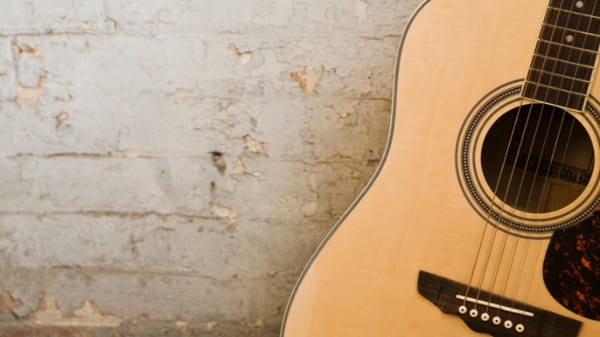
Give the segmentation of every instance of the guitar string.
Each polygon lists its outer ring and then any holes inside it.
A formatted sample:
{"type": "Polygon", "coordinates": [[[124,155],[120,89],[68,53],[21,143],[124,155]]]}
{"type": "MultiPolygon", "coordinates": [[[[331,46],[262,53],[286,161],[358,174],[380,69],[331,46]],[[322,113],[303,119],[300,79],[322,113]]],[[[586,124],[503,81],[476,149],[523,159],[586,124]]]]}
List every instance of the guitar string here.
{"type": "MultiPolygon", "coordinates": [[[[510,174],[505,190],[501,209],[503,212],[509,203],[509,196],[513,185],[513,181],[521,152],[523,148],[529,128],[529,123],[533,110],[534,104],[528,104],[528,110],[526,119],[515,155],[510,174]]],[[[514,238],[511,228],[506,232],[502,233],[502,239],[498,249],[497,260],[491,283],[488,302],[492,304],[492,301],[505,257],[505,253],[509,236],[514,238]]],[[[508,257],[508,271],[505,276],[504,286],[500,285],[500,302],[502,305],[506,296],[506,291],[510,277],[520,239],[516,238],[516,248],[510,251],[513,253],[508,257]]],[[[513,208],[518,208],[518,202],[527,168],[531,159],[529,155],[524,166],[513,208]]],[[[543,113],[542,110],[539,115],[531,142],[529,154],[531,154],[531,149],[535,141],[543,113]]],[[[534,97],[538,97],[539,84],[542,82],[542,76],[540,75],[534,88],[534,97]]],[[[550,22],[551,10],[547,9],[544,22],[550,22]]],[[[557,15],[556,21],[551,28],[552,34],[554,36],[558,19],[557,15]]],[[[546,58],[544,56],[541,69],[545,69],[546,58]]],[[[521,105],[519,108],[519,113],[522,108],[525,100],[521,100],[521,105]]],[[[500,316],[500,309],[496,308],[496,316],[500,316]]],[[[538,39],[538,44],[535,49],[537,50],[540,46],[542,42],[538,39]]],[[[550,48],[547,48],[546,55],[550,54],[550,48]]],[[[513,142],[512,134],[508,144],[513,142]]],[[[489,313],[489,304],[486,308],[486,313],[489,313]]],[[[545,95],[549,95],[547,89],[545,95]]],[[[492,245],[496,244],[494,239],[492,245]]],[[[500,229],[495,229],[496,233],[500,229]]],[[[532,70],[530,67],[530,76],[532,70]]],[[[502,176],[498,178],[501,180],[502,176]]]]}
{"type": "MultiPolygon", "coordinates": [[[[471,275],[465,295],[465,299],[462,306],[466,306],[466,298],[468,297],[479,262],[486,236],[488,232],[488,227],[493,227],[491,235],[490,243],[487,248],[482,268],[480,272],[477,284],[476,299],[474,306],[475,311],[477,309],[483,286],[491,258],[497,235],[499,231],[496,227],[491,225],[491,214],[494,210],[499,189],[506,166],[507,161],[510,151],[512,140],[515,135],[524,104],[524,100],[521,100],[515,118],[505,151],[497,180],[496,180],[491,202],[490,209],[485,219],[484,228],[472,270],[471,275]]],[[[487,304],[484,312],[488,313],[490,308],[489,305],[493,291],[493,287],[494,281],[492,281],[492,286],[487,304]]],[[[550,12],[546,10],[545,23],[549,17],[550,12]]],[[[533,105],[529,105],[528,120],[533,105]]],[[[535,49],[537,50],[540,42],[538,42],[535,49]]],[[[534,88],[537,92],[538,85],[534,88]]]]}
{"type": "MultiPolygon", "coordinates": [[[[497,228],[491,224],[491,213],[495,204],[495,199],[498,194],[507,161],[504,160],[501,167],[500,173],[496,182],[496,187],[493,194],[492,206],[486,220],[485,227],[493,227],[490,241],[484,261],[483,269],[479,279],[477,297],[477,304],[481,297],[481,292],[484,288],[485,278],[488,274],[487,271],[492,260],[492,255],[498,234],[500,234],[500,253],[494,255],[501,257],[496,259],[496,265],[492,274],[491,284],[486,307],[486,313],[489,312],[489,305],[492,301],[493,292],[498,275],[497,271],[502,261],[503,253],[507,238],[506,233],[503,233],[497,228]]],[[[509,138],[505,152],[505,159],[509,159],[512,140],[517,132],[519,124],[519,118],[524,107],[522,99],[517,111],[517,115],[513,124],[513,129],[509,138]]],[[[518,155],[516,155],[512,165],[507,165],[510,166],[509,180],[503,196],[501,200],[506,201],[514,175],[518,155]]],[[[521,135],[517,134],[519,141],[516,153],[520,153],[526,133],[522,131],[521,135]]],[[[528,105],[524,129],[526,129],[529,124],[533,105],[528,105]]],[[[503,203],[499,210],[504,211],[503,203]]]]}
{"type": "MultiPolygon", "coordinates": [[[[527,118],[525,124],[524,131],[520,138],[519,144],[513,164],[506,190],[505,191],[503,201],[507,201],[515,174],[515,170],[527,132],[533,105],[529,105],[529,110],[527,114],[527,118]]],[[[495,271],[491,283],[492,283],[488,303],[490,303],[496,286],[497,279],[500,273],[500,269],[505,255],[504,254],[507,244],[507,240],[510,233],[503,233],[500,248],[499,258],[497,261],[495,271]]],[[[515,248],[511,250],[512,253],[509,259],[509,264],[508,273],[505,277],[505,282],[500,294],[505,294],[508,283],[516,255],[518,244],[520,240],[516,240],[515,244],[515,248]]],[[[483,275],[487,274],[487,270],[490,259],[490,253],[493,249],[496,239],[497,228],[492,237],[491,244],[489,247],[487,256],[485,260],[483,275]]],[[[516,199],[515,206],[517,206],[523,184],[524,172],[519,183],[519,188],[516,199]]],[[[532,141],[532,146],[535,141],[540,122],[541,114],[539,115],[532,141]]],[[[506,161],[503,161],[501,172],[497,181],[497,187],[501,181],[506,161]]],[[[522,107],[523,107],[523,99],[518,109],[518,110],[515,126],[517,125],[522,107]]],[[[507,147],[507,153],[510,148],[510,144],[514,136],[514,131],[509,140],[509,144],[507,147]]],[[[524,168],[527,169],[530,159],[529,155],[524,168]]],[[[483,277],[480,277],[480,284],[479,288],[481,291],[482,287],[483,277]]],[[[497,194],[497,188],[495,188],[494,198],[497,194]]],[[[486,309],[486,312],[489,312],[489,304],[486,309]]],[[[548,17],[550,11],[547,11],[546,16],[548,17]]],[[[540,87],[536,85],[535,90],[536,90],[540,87]]],[[[552,28],[554,36],[555,28],[552,28]]],[[[541,75],[538,81],[541,82],[541,75]]],[[[480,290],[477,297],[479,298],[480,294],[480,290]]],[[[531,149],[528,153],[531,154],[531,149]]],[[[546,23],[548,20],[545,20],[546,23]]]]}
{"type": "MultiPolygon", "coordinates": [[[[509,285],[511,278],[513,275],[513,267],[517,258],[517,254],[520,244],[524,242],[526,253],[528,250],[528,244],[530,240],[512,236],[511,238],[515,243],[514,249],[509,249],[508,265],[506,268],[507,272],[503,283],[499,286],[501,287],[500,294],[502,296],[500,302],[502,306],[504,303],[504,298],[511,298],[509,291],[509,285]]],[[[513,204],[517,206],[521,197],[526,176],[526,170],[529,168],[532,158],[531,154],[534,152],[534,148],[538,139],[538,133],[540,133],[540,125],[544,114],[540,112],[541,113],[537,113],[537,121],[531,137],[530,145],[527,150],[528,155],[523,167],[524,172],[520,176],[519,186],[513,204]]],[[[550,128],[547,128],[543,138],[544,138],[543,147],[548,137],[550,128]]],[[[520,277],[520,273],[516,272],[516,278],[520,277]]],[[[540,160],[538,160],[537,168],[539,168],[540,160]]],[[[501,273],[498,268],[495,273],[501,273]]],[[[527,205],[525,205],[525,210],[528,210],[527,205]]],[[[554,115],[550,115],[551,120],[554,115]]],[[[533,175],[535,178],[536,174],[533,175]]]]}
{"type": "MultiPolygon", "coordinates": [[[[502,293],[505,293],[508,282],[510,279],[510,275],[514,262],[516,255],[517,248],[520,241],[521,240],[517,240],[515,245],[516,245],[515,249],[511,250],[513,253],[510,259],[511,260],[509,264],[509,272],[505,279],[506,281],[504,285],[502,293]]],[[[482,248],[484,240],[484,238],[486,234],[486,230],[485,229],[482,235],[482,239],[479,246],[478,251],[476,262],[473,267],[470,280],[469,283],[469,287],[471,286],[477,266],[477,262],[479,258],[482,248]]],[[[523,186],[524,179],[524,175],[523,175],[519,184],[519,190],[515,199],[516,200],[515,204],[519,204],[518,203],[523,186]]],[[[523,261],[524,259],[525,261],[529,251],[529,245],[526,245],[525,252],[522,257],[523,261]]],[[[525,204],[529,204],[529,201],[531,197],[534,185],[532,183],[532,187],[530,188],[530,192],[527,198],[528,202],[525,204]]],[[[529,154],[529,156],[525,165],[525,170],[529,166],[529,162],[532,152],[530,149],[529,154]]],[[[536,130],[534,133],[533,140],[534,142],[537,137],[536,136],[537,130],[539,126],[539,119],[538,120],[538,122],[536,126],[536,130]]],[[[506,240],[503,240],[503,242],[501,251],[502,253],[499,255],[503,256],[504,254],[503,253],[504,249],[505,249],[506,240]]],[[[514,168],[513,166],[513,170],[511,173],[511,178],[509,181],[508,188],[509,190],[511,185],[510,181],[512,181],[514,173],[514,168]]],[[[555,151],[556,151],[556,147],[558,144],[558,138],[556,143],[555,141],[555,144],[552,157],[554,157],[555,151]]],[[[548,135],[548,133],[550,129],[552,123],[550,121],[547,131],[546,135],[548,135]]],[[[536,170],[536,176],[540,165],[541,161],[538,161],[538,164],[536,170]]],[[[506,163],[504,159],[502,166],[501,173],[504,169],[505,163],[506,163]]],[[[494,196],[495,197],[497,193],[497,188],[498,184],[496,184],[496,186],[494,196]]],[[[563,158],[565,157],[568,146],[566,147],[565,148],[565,153],[563,154],[563,158]]],[[[497,183],[500,182],[501,178],[502,178],[502,174],[500,174],[499,178],[497,182],[497,183]]],[[[487,264],[485,265],[483,275],[485,275],[485,271],[487,268],[487,264]]],[[[574,82],[572,82],[571,85],[571,91],[573,88],[574,82]]],[[[486,259],[489,264],[489,253],[486,259]]],[[[565,78],[561,78],[561,86],[564,79],[565,78]]],[[[518,154],[515,160],[515,165],[518,158],[518,154]]],[[[533,142],[530,148],[531,150],[533,148],[533,142]]],[[[547,174],[548,177],[550,171],[548,169],[547,174]]],[[[515,293],[518,293],[518,287],[515,291],[515,293]]],[[[468,295],[469,291],[469,289],[467,289],[467,291],[466,295],[468,295]]],[[[538,81],[539,82],[541,82],[541,75],[538,81]]],[[[522,105],[519,108],[519,112],[521,111],[522,105]]],[[[565,112],[563,110],[563,121],[564,119],[564,114],[565,112]]],[[[492,246],[495,241],[496,240],[492,240],[492,246]]],[[[538,87],[536,85],[535,90],[537,91],[538,87]]],[[[505,194],[505,196],[508,195],[508,190],[505,194]]],[[[498,264],[499,267],[501,264],[501,260],[498,264]]],[[[487,225],[483,227],[487,229],[488,226],[487,225]]],[[[537,118],[540,118],[541,118],[542,114],[539,114],[541,115],[537,118]]],[[[531,113],[531,109],[529,113],[528,115],[532,114],[531,113]]],[[[550,93],[546,92],[546,96],[550,93]]],[[[544,58],[543,62],[547,61],[544,58]]],[[[555,62],[554,68],[556,67],[556,63],[555,62]]],[[[518,118],[516,118],[515,121],[518,121],[518,118]]],[[[538,259],[538,257],[536,257],[536,262],[538,259]]],[[[495,281],[494,280],[493,285],[495,285],[495,281]]],[[[481,284],[483,281],[478,282],[481,284]]],[[[554,34],[554,28],[553,30],[553,36],[554,34]]],[[[561,123],[561,129],[562,127],[562,121],[561,123]]],[[[520,149],[519,151],[516,153],[520,153],[520,149]]],[[[557,21],[558,19],[558,14],[557,16],[557,21]]],[[[512,139],[512,134],[510,139],[512,139]]],[[[497,277],[497,272],[495,277],[497,277]]],[[[523,140],[523,137],[520,139],[523,140]]],[[[564,36],[565,32],[563,32],[564,36]]],[[[580,57],[581,59],[581,55],[580,53],[580,57]]],[[[542,69],[544,68],[542,65],[542,69]]],[[[547,136],[545,137],[547,140],[547,136]]],[[[521,147],[521,143],[519,147],[521,147]]],[[[488,217],[489,219],[489,215],[488,213],[488,217]]],[[[521,266],[524,264],[520,264],[521,266]]],[[[571,52],[571,50],[568,51],[571,52]]],[[[539,157],[542,158],[542,156],[539,157]]],[[[542,152],[543,154],[543,149],[542,152]]],[[[521,283],[516,283],[519,284],[521,283]]]]}
{"type": "MultiPolygon", "coordinates": [[[[545,133],[539,152],[537,163],[530,185],[527,201],[524,206],[525,212],[529,211],[529,200],[536,186],[536,180],[538,176],[540,167],[542,164],[546,147],[550,133],[552,129],[555,111],[558,110],[554,107],[550,107],[546,104],[542,104],[538,116],[538,122],[531,138],[531,144],[527,153],[526,158],[517,193],[513,203],[518,208],[525,181],[525,177],[530,168],[529,164],[534,154],[535,144],[538,139],[537,135],[540,127],[541,118],[549,115],[545,133]]],[[[504,304],[504,298],[513,298],[511,306],[515,306],[516,300],[516,296],[511,296],[508,292],[508,286],[511,281],[510,277],[512,273],[514,261],[516,254],[516,248],[512,253],[511,260],[508,266],[508,270],[503,287],[501,304],[504,304]]],[[[558,36],[561,41],[566,38],[566,28],[562,28],[562,34],[556,35],[557,29],[559,27],[559,13],[557,13],[549,38],[550,43],[555,42],[558,36]]],[[[522,274],[518,272],[515,278],[516,282],[514,293],[517,294],[520,282],[517,281],[522,279],[522,274]]],[[[553,63],[548,83],[552,84],[553,75],[556,71],[557,62],[553,63]]],[[[517,239],[517,244],[522,241],[525,241],[525,252],[528,252],[531,242],[529,239],[517,239]]],[[[543,72],[546,68],[544,63],[539,72],[538,82],[542,82],[543,72]]],[[[538,194],[542,194],[538,198],[540,206],[543,199],[544,184],[538,194]]],[[[552,164],[554,158],[551,158],[546,168],[547,175],[549,174],[552,164]]],[[[547,102],[551,91],[545,90],[543,102],[547,102]]],[[[540,39],[544,38],[548,25],[541,30],[540,39]]],[[[563,46],[559,44],[557,54],[560,58],[563,46]]],[[[553,151],[554,152],[561,134],[559,130],[558,135],[553,151]]],[[[560,129],[564,120],[565,112],[563,112],[560,129]]],[[[570,11],[566,19],[567,24],[570,20],[570,11]]],[[[513,314],[509,312],[508,319],[513,319],[513,314]]],[[[550,45],[547,46],[547,54],[550,54],[550,45]]],[[[564,8],[564,4],[561,0],[560,8],[564,8]]],[[[537,213],[542,210],[538,206],[537,213]]],[[[531,282],[526,287],[531,288],[531,282]]],[[[559,87],[562,88],[562,84],[563,78],[559,87]]],[[[522,317],[518,323],[523,322],[522,317]]],[[[536,256],[536,262],[538,259],[538,253],[536,256]]],[[[519,151],[517,157],[521,156],[519,151]]],[[[568,50],[570,56],[571,50],[568,50]]],[[[525,254],[523,258],[527,258],[525,254]]],[[[498,309],[497,314],[500,314],[498,309]]]]}
{"type": "MultiPolygon", "coordinates": [[[[488,232],[488,228],[492,228],[491,239],[489,239],[492,244],[488,245],[483,262],[482,270],[479,274],[476,289],[476,294],[475,298],[478,300],[474,303],[474,309],[477,309],[483,286],[489,265],[497,233],[497,229],[491,225],[492,212],[496,196],[500,187],[501,179],[503,175],[510,152],[510,139],[512,139],[517,129],[520,113],[521,115],[522,101],[518,107],[517,114],[513,123],[510,136],[504,154],[500,170],[499,177],[495,183],[494,191],[492,195],[492,205],[490,210],[487,214],[483,228],[484,228],[471,274],[471,277],[467,287],[463,304],[466,305],[466,298],[469,297],[470,290],[473,286],[473,282],[482,252],[486,237],[488,232]]],[[[485,309],[489,311],[489,306],[485,309]]]]}
{"type": "MultiPolygon", "coordinates": [[[[562,134],[562,129],[564,125],[564,120],[568,113],[563,109],[557,138],[556,139],[551,158],[549,162],[542,186],[541,191],[547,190],[548,186],[552,163],[554,162],[554,157],[555,153],[558,149],[559,140],[562,134]]],[[[572,117],[568,129],[568,133],[559,162],[559,166],[566,163],[567,154],[571,143],[576,120],[572,117]]],[[[573,79],[577,79],[578,66],[582,61],[583,54],[579,53],[577,65],[575,65],[575,75],[571,81],[569,91],[573,91],[575,83],[573,79]]],[[[543,158],[543,155],[549,132],[551,130],[552,120],[550,120],[548,126],[543,148],[541,149],[539,158],[543,158]]],[[[528,209],[531,201],[534,190],[534,184],[532,184],[528,194],[525,208],[528,209]]],[[[529,273],[531,281],[525,282],[527,288],[526,294],[531,294],[533,274],[529,273]]],[[[538,249],[534,249],[535,257],[535,266],[539,261],[541,250],[538,246],[538,249]]],[[[581,29],[582,23],[581,21],[582,15],[577,16],[576,32],[581,29]]],[[[536,209],[537,214],[542,211],[542,199],[539,197],[536,209]]],[[[590,32],[592,23],[594,16],[588,19],[586,32],[590,32]]],[[[565,76],[558,76],[560,81],[559,87],[563,87],[565,76]]],[[[583,39],[580,43],[585,47],[588,34],[584,34],[583,39]]],[[[538,176],[541,159],[537,165],[534,177],[538,176]]],[[[565,35],[567,30],[565,27],[560,40],[566,39],[565,35]]],[[[527,240],[526,255],[531,244],[531,240],[527,240]]],[[[515,291],[516,295],[522,282],[516,282],[517,286],[515,291]]],[[[572,7],[567,18],[568,23],[570,19],[570,14],[575,10],[572,7]]],[[[595,13],[597,3],[593,4],[592,13],[595,13]]],[[[568,57],[570,60],[572,49],[568,49],[569,54],[568,57]]],[[[570,42],[576,43],[575,39],[570,42]]],[[[553,35],[551,40],[555,40],[553,35]]],[[[555,115],[552,113],[551,118],[555,115]]],[[[553,75],[555,69],[552,70],[553,75]]],[[[512,302],[514,306],[515,301],[512,302]]],[[[568,48],[569,46],[564,46],[568,48]]]]}
{"type": "MultiPolygon", "coordinates": [[[[563,151],[561,162],[565,164],[568,150],[571,144],[576,120],[574,117],[571,120],[571,124],[568,131],[567,141],[563,151]]],[[[595,14],[598,9],[598,2],[594,1],[591,9],[591,13],[587,24],[586,31],[591,31],[594,20],[600,20],[600,17],[595,14]]],[[[596,46],[595,66],[598,61],[598,41],[592,41],[594,46],[596,46]]],[[[588,35],[584,35],[581,44],[585,47],[588,35]]],[[[549,178],[549,174],[547,174],[544,183],[544,188],[548,184],[549,178]]],[[[577,25],[578,29],[581,25],[581,18],[579,16],[577,25]]],[[[580,53],[577,64],[581,64],[582,53],[580,53]]],[[[575,66],[575,76],[579,70],[579,66],[575,66]]],[[[575,82],[571,82],[571,91],[573,88],[575,82]]],[[[541,205],[540,205],[538,201],[538,210],[541,205]]],[[[538,249],[538,255],[540,255],[540,251],[538,249]]],[[[562,84],[562,78],[561,80],[561,86],[562,84]]],[[[589,87],[588,90],[589,93],[589,87]]]]}
{"type": "MultiPolygon", "coordinates": [[[[572,118],[570,127],[568,132],[567,143],[564,148],[562,157],[561,162],[565,163],[567,153],[571,143],[573,131],[575,123],[575,118],[572,118]]],[[[587,26],[586,31],[591,31],[591,26],[594,19],[595,19],[594,14],[596,10],[597,3],[595,1],[592,10],[592,16],[588,18],[588,22],[587,26]]],[[[539,248],[533,251],[536,252],[535,265],[537,265],[542,254],[541,253],[542,249],[539,248]]],[[[575,65],[574,77],[576,78],[579,69],[579,65],[575,65]]],[[[581,16],[579,16],[577,21],[577,28],[579,31],[579,27],[581,27],[581,16]]],[[[526,294],[531,294],[531,283],[528,282],[529,285],[526,294]]],[[[580,52],[579,62],[580,64],[582,54],[580,52]]],[[[571,82],[571,91],[573,88],[574,82],[571,82]]],[[[585,39],[588,37],[585,34],[583,46],[585,43],[585,39]]],[[[544,189],[548,181],[544,181],[544,189]]],[[[540,204],[538,201],[538,211],[540,208],[540,204]]],[[[529,204],[530,197],[528,197],[528,202],[529,204]]],[[[548,174],[546,178],[547,180],[549,175],[548,174]]],[[[562,84],[562,78],[561,80],[561,86],[562,84]]],[[[549,330],[553,332],[553,329],[549,330]]]]}

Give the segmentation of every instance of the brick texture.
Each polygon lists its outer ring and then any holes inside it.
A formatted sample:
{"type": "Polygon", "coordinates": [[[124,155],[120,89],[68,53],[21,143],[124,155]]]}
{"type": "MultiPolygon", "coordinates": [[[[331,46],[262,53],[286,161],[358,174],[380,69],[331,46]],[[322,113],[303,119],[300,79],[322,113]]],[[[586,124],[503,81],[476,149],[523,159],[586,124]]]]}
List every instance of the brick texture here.
{"type": "Polygon", "coordinates": [[[276,336],[290,290],[313,250],[365,184],[382,156],[389,122],[394,62],[403,26],[420,1],[358,0],[210,0],[188,1],[136,0],[29,0],[2,0],[0,20],[0,283],[0,336],[276,336]]]}

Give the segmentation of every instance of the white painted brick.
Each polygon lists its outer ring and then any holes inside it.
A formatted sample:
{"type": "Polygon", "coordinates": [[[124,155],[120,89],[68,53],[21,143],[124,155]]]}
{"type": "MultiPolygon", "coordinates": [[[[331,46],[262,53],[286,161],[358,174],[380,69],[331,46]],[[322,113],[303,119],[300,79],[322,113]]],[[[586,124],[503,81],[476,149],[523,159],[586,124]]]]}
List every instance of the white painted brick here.
{"type": "Polygon", "coordinates": [[[60,101],[54,102],[47,108],[18,107],[13,103],[0,103],[0,131],[3,135],[0,139],[0,155],[13,155],[33,153],[42,155],[56,153],[98,153],[103,154],[115,152],[118,147],[118,138],[121,131],[118,115],[119,102],[107,101],[99,97],[90,97],[86,99],[80,99],[76,101],[60,101]],[[68,113],[68,118],[59,118],[64,113],[68,113]]]}
{"type": "Polygon", "coordinates": [[[173,92],[178,88],[193,88],[202,74],[202,68],[206,66],[204,58],[205,50],[204,42],[200,39],[178,38],[171,38],[163,40],[128,37],[65,35],[59,35],[48,37],[20,37],[19,43],[39,46],[43,51],[43,67],[47,74],[48,91],[46,103],[55,99],[85,99],[96,97],[105,100],[124,99],[137,96],[145,93],[150,95],[173,92]]]}
{"type": "Polygon", "coordinates": [[[253,27],[274,27],[286,25],[294,10],[294,1],[284,1],[268,0],[264,1],[252,0],[246,1],[224,0],[217,2],[208,0],[177,2],[172,1],[168,2],[157,0],[108,0],[106,8],[106,16],[117,23],[117,27],[129,33],[151,34],[156,35],[167,33],[193,33],[238,32],[253,27]]]}
{"type": "Polygon", "coordinates": [[[15,66],[13,56],[12,39],[0,37],[0,102],[14,99],[16,95],[16,79],[15,66]]]}
{"type": "Polygon", "coordinates": [[[399,1],[385,0],[253,0],[241,1],[83,0],[31,1],[0,0],[0,85],[0,257],[0,290],[6,289],[25,304],[16,311],[23,316],[35,309],[42,294],[55,295],[66,315],[86,300],[95,300],[100,309],[130,320],[145,314],[152,320],[228,321],[261,322],[275,331],[294,280],[322,237],[361,190],[381,156],[387,131],[394,61],[401,28],[420,0],[399,1]],[[302,71],[314,74],[312,88],[301,88],[302,71]],[[34,89],[23,98],[23,87],[34,89]]]}
{"type": "Polygon", "coordinates": [[[269,0],[249,0],[245,1],[227,0],[216,2],[209,0],[189,2],[165,2],[158,0],[147,1],[143,0],[108,0],[106,7],[106,15],[111,21],[116,23],[118,28],[130,34],[156,35],[169,34],[196,34],[211,33],[258,34],[271,33],[275,30],[285,35],[329,34],[334,31],[361,34],[398,34],[398,25],[404,23],[410,13],[406,8],[413,8],[422,1],[410,0],[399,6],[396,1],[385,1],[346,0],[333,2],[329,1],[311,1],[301,0],[291,1],[269,0]]]}
{"type": "Polygon", "coordinates": [[[55,0],[51,1],[41,0],[32,0],[28,1],[14,0],[2,0],[0,7],[0,34],[21,34],[44,33],[64,33],[93,32],[105,30],[108,27],[103,15],[103,0],[55,0]]]}
{"type": "Polygon", "coordinates": [[[101,310],[125,319],[134,319],[145,313],[153,320],[182,320],[197,323],[211,321],[229,320],[248,321],[252,319],[263,318],[266,324],[276,326],[280,324],[280,303],[271,301],[275,298],[287,297],[290,285],[294,282],[295,275],[285,273],[262,279],[246,279],[238,278],[223,282],[199,275],[136,273],[87,269],[74,270],[69,268],[49,270],[41,276],[38,269],[14,268],[16,269],[4,269],[7,273],[0,282],[5,289],[12,289],[12,293],[27,304],[17,310],[23,315],[35,309],[40,298],[44,294],[55,296],[65,316],[82,305],[82,299],[94,300],[101,310]],[[23,282],[24,279],[34,279],[36,282],[23,282]],[[66,284],[70,290],[65,291],[66,284]],[[122,304],[125,299],[128,305],[122,304]]]}

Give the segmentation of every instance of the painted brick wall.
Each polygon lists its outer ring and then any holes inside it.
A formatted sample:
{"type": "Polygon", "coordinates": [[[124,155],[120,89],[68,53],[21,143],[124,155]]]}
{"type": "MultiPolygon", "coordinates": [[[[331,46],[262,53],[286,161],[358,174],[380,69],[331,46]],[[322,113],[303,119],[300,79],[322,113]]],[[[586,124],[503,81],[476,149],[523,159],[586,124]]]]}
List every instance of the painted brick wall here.
{"type": "Polygon", "coordinates": [[[403,25],[420,1],[413,0],[0,0],[0,336],[179,336],[276,336],[287,298],[300,271],[320,240],[366,183],[382,154],[388,127],[394,60],[403,25]]]}

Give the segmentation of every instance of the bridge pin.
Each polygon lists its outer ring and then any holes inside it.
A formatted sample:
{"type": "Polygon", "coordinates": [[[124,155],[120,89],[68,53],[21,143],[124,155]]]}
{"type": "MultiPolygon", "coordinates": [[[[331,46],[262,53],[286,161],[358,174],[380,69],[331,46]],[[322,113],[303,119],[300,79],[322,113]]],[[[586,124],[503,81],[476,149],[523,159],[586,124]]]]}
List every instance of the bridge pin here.
{"type": "Polygon", "coordinates": [[[504,323],[504,327],[507,329],[511,329],[513,326],[513,322],[510,320],[506,320],[504,323]]]}
{"type": "Polygon", "coordinates": [[[481,320],[486,322],[489,321],[490,317],[491,316],[487,313],[483,313],[481,316],[481,320]]]}
{"type": "Polygon", "coordinates": [[[523,333],[525,330],[525,326],[522,324],[517,324],[515,328],[516,331],[520,333],[523,333]]]}
{"type": "Polygon", "coordinates": [[[475,318],[476,317],[477,317],[479,313],[478,312],[476,309],[472,309],[469,313],[471,317],[475,318]]]}
{"type": "Polygon", "coordinates": [[[500,325],[502,323],[502,319],[498,316],[494,316],[492,320],[493,324],[496,325],[500,325]]]}
{"type": "Polygon", "coordinates": [[[458,310],[460,314],[466,314],[468,310],[466,306],[465,305],[461,305],[458,310]]]}

